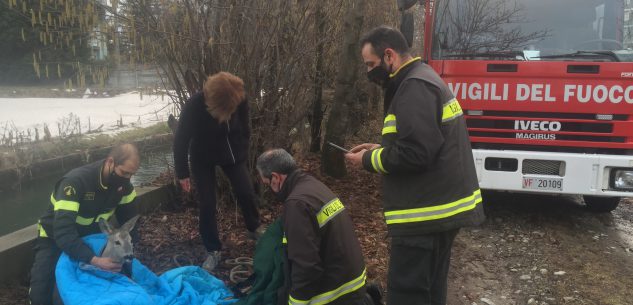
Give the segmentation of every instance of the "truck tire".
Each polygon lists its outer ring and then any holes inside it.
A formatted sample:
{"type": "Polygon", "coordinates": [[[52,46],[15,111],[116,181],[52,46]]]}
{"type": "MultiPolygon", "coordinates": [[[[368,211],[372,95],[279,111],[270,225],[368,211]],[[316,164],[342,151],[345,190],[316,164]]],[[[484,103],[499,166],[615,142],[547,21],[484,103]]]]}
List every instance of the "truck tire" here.
{"type": "Polygon", "coordinates": [[[616,209],[620,201],[621,197],[606,197],[588,196],[584,195],[583,198],[587,208],[589,211],[599,213],[607,213],[612,211],[616,209]]]}

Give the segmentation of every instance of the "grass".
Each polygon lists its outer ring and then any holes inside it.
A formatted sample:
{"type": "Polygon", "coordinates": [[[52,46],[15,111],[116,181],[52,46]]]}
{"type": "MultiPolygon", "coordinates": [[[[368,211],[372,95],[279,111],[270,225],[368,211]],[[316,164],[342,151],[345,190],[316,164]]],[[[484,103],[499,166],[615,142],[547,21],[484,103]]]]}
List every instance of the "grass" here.
{"type": "Polygon", "coordinates": [[[99,148],[107,147],[124,142],[129,142],[156,135],[170,133],[171,131],[165,121],[151,126],[133,129],[120,132],[114,135],[103,134],[76,136],[63,139],[55,138],[50,141],[42,141],[35,143],[30,143],[16,147],[0,146],[0,169],[13,168],[17,166],[27,166],[35,162],[80,151],[99,148]]]}
{"type": "Polygon", "coordinates": [[[154,135],[169,133],[171,132],[166,122],[162,122],[147,127],[137,128],[120,132],[115,135],[99,134],[89,138],[84,138],[79,141],[80,146],[86,148],[110,146],[117,143],[133,141],[154,135]]]}

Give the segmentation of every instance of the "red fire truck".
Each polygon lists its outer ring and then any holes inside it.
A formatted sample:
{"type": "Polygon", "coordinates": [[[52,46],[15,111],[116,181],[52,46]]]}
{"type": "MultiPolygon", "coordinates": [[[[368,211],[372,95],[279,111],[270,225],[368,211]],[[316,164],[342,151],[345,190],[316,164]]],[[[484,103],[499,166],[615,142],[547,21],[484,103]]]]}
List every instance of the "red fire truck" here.
{"type": "MultiPolygon", "coordinates": [[[[436,70],[450,87],[463,108],[472,144],[479,182],[482,189],[549,194],[582,194],[588,209],[599,212],[609,212],[616,208],[622,197],[633,197],[633,52],[631,48],[633,44],[633,0],[426,0],[421,2],[424,8],[423,59],[436,70]]],[[[404,17],[401,28],[408,40],[414,37],[412,7],[417,1],[397,0],[404,17]]]]}

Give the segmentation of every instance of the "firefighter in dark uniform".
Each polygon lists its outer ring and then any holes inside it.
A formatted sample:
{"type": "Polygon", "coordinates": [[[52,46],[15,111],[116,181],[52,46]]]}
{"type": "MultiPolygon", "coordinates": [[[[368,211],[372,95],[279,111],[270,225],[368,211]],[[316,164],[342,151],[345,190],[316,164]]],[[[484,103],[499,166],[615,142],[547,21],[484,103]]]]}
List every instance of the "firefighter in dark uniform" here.
{"type": "Polygon", "coordinates": [[[136,193],[130,181],[131,176],[135,174],[139,167],[139,155],[137,149],[131,144],[123,144],[114,148],[105,159],[71,170],[57,182],[51,195],[48,210],[38,223],[39,236],[36,242],[34,263],[31,272],[30,288],[29,295],[31,304],[52,304],[55,281],[54,272],[57,261],[62,251],[68,254],[72,259],[110,271],[119,272],[123,266],[118,262],[114,262],[109,258],[100,257],[95,253],[82,241],[81,237],[100,232],[98,223],[100,219],[108,220],[114,215],[119,223],[124,223],[138,214],[135,202],[136,193]]]}
{"type": "Polygon", "coordinates": [[[383,86],[385,90],[385,112],[381,145],[367,143],[354,147],[346,157],[351,163],[382,175],[383,187],[384,213],[391,241],[390,262],[388,274],[388,305],[446,304],[447,277],[453,240],[461,227],[481,224],[484,219],[481,196],[464,117],[458,101],[438,75],[419,58],[411,58],[406,40],[399,31],[386,27],[378,27],[367,33],[361,41],[363,60],[367,67],[369,79],[383,86]]]}
{"type": "Polygon", "coordinates": [[[278,199],[284,203],[283,214],[284,243],[286,247],[287,258],[285,284],[278,294],[278,304],[302,305],[309,304],[333,304],[358,305],[365,304],[365,292],[366,272],[362,252],[349,213],[341,201],[322,183],[313,177],[304,173],[298,169],[292,156],[281,148],[264,152],[257,160],[257,166],[262,182],[270,187],[278,199]]]}

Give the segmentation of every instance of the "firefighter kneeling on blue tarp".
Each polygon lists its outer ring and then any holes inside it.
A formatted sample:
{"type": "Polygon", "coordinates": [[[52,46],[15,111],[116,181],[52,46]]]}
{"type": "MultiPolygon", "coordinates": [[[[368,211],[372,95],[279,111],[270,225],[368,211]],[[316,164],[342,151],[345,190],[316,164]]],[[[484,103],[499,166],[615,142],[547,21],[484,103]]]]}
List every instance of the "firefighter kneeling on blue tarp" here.
{"type": "MultiPolygon", "coordinates": [[[[52,304],[55,284],[55,267],[62,251],[73,259],[108,271],[121,272],[122,264],[106,257],[101,257],[85,244],[81,237],[100,232],[99,219],[108,220],[113,216],[122,224],[137,215],[136,200],[136,192],[129,179],[137,172],[140,163],[139,152],[133,144],[122,144],[114,148],[105,159],[71,170],[57,182],[51,195],[48,210],[38,223],[38,236],[35,249],[35,259],[31,272],[29,296],[32,305],[45,305],[52,304]]],[[[59,296],[55,293],[55,304],[61,303],[59,296]]]]}

